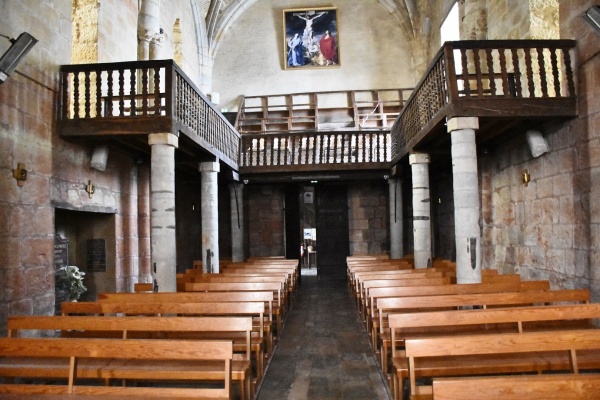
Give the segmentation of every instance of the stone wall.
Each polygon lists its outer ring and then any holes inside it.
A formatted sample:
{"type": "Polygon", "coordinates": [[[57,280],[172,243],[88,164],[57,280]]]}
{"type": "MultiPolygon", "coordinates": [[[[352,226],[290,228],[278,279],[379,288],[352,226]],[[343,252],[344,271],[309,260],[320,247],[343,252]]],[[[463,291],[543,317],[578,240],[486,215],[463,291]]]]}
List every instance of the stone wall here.
{"type": "Polygon", "coordinates": [[[248,257],[257,257],[280,256],[285,255],[284,197],[284,190],[283,186],[270,185],[258,186],[250,186],[245,186],[244,193],[245,209],[246,213],[244,219],[247,225],[249,249],[248,257]]]}
{"type": "Polygon", "coordinates": [[[383,179],[380,181],[373,181],[349,185],[348,191],[350,249],[350,255],[363,254],[380,254],[389,252],[389,222],[388,183],[383,179]]]}
{"type": "Polygon", "coordinates": [[[549,279],[553,288],[590,288],[595,302],[600,298],[599,253],[596,246],[600,238],[599,180],[600,166],[600,99],[597,95],[597,89],[600,84],[599,37],[582,19],[582,14],[596,2],[580,0],[560,3],[561,38],[578,38],[577,60],[579,81],[578,93],[579,105],[579,118],[560,125],[543,124],[539,126],[550,146],[551,151],[536,158],[532,157],[524,136],[520,136],[493,149],[481,169],[484,190],[482,198],[484,202],[482,210],[484,242],[489,245],[489,251],[484,252],[484,261],[505,273],[517,272],[527,279],[549,279]],[[524,169],[531,175],[531,182],[525,187],[520,177],[524,169]]]}
{"type": "Polygon", "coordinates": [[[436,163],[435,168],[431,170],[430,178],[431,198],[432,235],[433,257],[456,260],[456,252],[453,186],[452,165],[446,161],[440,163],[436,163]]]}
{"type": "MultiPolygon", "coordinates": [[[[5,332],[7,315],[12,314],[27,314],[48,315],[54,313],[54,276],[53,255],[54,233],[53,225],[54,210],[49,201],[53,171],[53,128],[55,101],[58,91],[58,65],[69,63],[71,32],[71,0],[27,2],[9,0],[0,2],[0,19],[2,23],[2,33],[15,38],[23,31],[27,31],[39,40],[4,83],[0,85],[0,176],[0,241],[0,333],[5,332]],[[18,163],[24,163],[28,172],[27,178],[22,187],[17,186],[17,181],[12,178],[12,172],[18,163]]],[[[0,42],[0,54],[4,53],[11,44],[3,38],[0,42]]]]}
{"type": "Polygon", "coordinates": [[[415,83],[411,65],[411,55],[398,23],[377,0],[342,2],[335,4],[338,8],[340,67],[325,69],[308,69],[284,70],[283,9],[303,7],[323,7],[323,2],[315,0],[292,3],[273,0],[260,0],[250,6],[221,38],[213,71],[213,89],[221,94],[221,108],[237,109],[240,95],[253,95],[360,89],[412,87],[415,83]]]}

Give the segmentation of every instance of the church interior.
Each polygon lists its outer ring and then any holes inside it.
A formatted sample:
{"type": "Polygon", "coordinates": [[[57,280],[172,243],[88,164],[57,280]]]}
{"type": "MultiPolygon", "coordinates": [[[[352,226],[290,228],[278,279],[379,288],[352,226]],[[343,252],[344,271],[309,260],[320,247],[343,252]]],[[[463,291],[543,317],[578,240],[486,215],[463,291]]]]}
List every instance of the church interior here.
{"type": "Polygon", "coordinates": [[[327,399],[347,398],[392,399],[546,398],[569,391],[573,399],[600,398],[600,246],[600,68],[600,5],[594,0],[369,0],[332,2],[260,0],[4,0],[0,6],[0,395],[9,398],[96,398],[102,396],[327,399]],[[45,365],[17,357],[45,357],[45,365]],[[99,367],[98,358],[114,360],[99,367]]]}

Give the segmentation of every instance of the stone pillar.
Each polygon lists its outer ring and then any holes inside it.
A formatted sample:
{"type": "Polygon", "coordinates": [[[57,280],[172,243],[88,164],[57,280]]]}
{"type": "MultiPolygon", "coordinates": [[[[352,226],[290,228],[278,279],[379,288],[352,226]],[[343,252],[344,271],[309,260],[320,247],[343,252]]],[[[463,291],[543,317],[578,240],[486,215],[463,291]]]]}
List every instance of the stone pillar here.
{"type": "Polygon", "coordinates": [[[201,173],[201,207],[202,229],[202,252],[203,272],[219,273],[219,249],[218,232],[219,228],[218,221],[218,184],[217,180],[220,167],[218,162],[204,162],[200,164],[199,169],[201,173]]]}
{"type": "Polygon", "coordinates": [[[244,185],[240,183],[233,183],[228,187],[230,188],[231,228],[232,252],[232,262],[241,262],[245,261],[244,242],[244,212],[243,193],[244,185]]]}
{"type": "Polygon", "coordinates": [[[479,191],[476,144],[475,139],[475,131],[478,127],[478,117],[459,117],[450,119],[447,124],[447,128],[451,135],[453,174],[455,228],[456,246],[457,283],[481,283],[481,241],[479,191]]]}
{"type": "Polygon", "coordinates": [[[430,161],[428,154],[422,153],[414,153],[409,156],[409,160],[412,170],[413,204],[414,259],[415,264],[415,268],[426,268],[431,267],[432,259],[431,242],[431,227],[430,204],[429,171],[428,165],[430,161]]]}
{"type": "Polygon", "coordinates": [[[140,11],[138,17],[138,26],[137,30],[138,38],[138,60],[152,60],[160,58],[160,43],[163,37],[160,26],[160,0],[141,0],[140,11]]]}
{"type": "Polygon", "coordinates": [[[175,195],[175,150],[178,146],[178,137],[170,133],[149,134],[149,143],[151,147],[151,229],[152,263],[153,273],[160,292],[176,292],[176,234],[175,195]]]}
{"type": "Polygon", "coordinates": [[[400,259],[404,257],[403,240],[403,218],[402,195],[402,181],[398,178],[388,178],[389,190],[389,203],[390,217],[389,221],[390,231],[390,259],[400,259]]]}

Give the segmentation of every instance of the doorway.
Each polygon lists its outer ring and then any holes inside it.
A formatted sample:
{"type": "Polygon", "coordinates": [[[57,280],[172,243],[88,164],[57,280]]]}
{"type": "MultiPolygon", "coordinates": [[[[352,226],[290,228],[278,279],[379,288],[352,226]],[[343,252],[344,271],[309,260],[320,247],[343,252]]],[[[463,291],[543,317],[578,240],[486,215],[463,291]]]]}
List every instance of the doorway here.
{"type": "Polygon", "coordinates": [[[349,233],[348,210],[347,187],[344,185],[315,185],[315,195],[316,205],[315,209],[316,217],[316,231],[320,239],[317,248],[312,249],[318,253],[317,265],[318,269],[318,276],[322,279],[346,279],[346,259],[349,254],[349,233]]]}

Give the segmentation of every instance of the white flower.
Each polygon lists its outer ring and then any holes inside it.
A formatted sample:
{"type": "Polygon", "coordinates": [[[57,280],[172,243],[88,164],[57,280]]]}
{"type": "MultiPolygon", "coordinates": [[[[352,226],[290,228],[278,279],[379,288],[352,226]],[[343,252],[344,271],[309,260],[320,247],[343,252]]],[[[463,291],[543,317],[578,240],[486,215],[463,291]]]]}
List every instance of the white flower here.
{"type": "Polygon", "coordinates": [[[62,266],[57,271],[57,278],[62,280],[66,282],[66,285],[69,292],[69,298],[72,300],[78,300],[82,293],[84,293],[87,289],[83,284],[83,280],[85,272],[80,271],[77,266],[62,266]]]}

